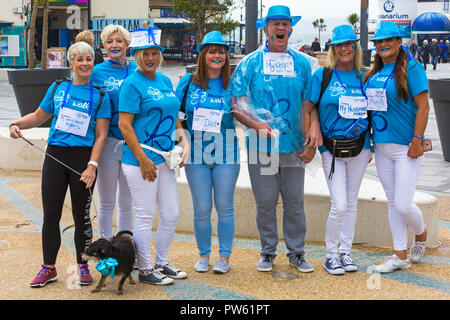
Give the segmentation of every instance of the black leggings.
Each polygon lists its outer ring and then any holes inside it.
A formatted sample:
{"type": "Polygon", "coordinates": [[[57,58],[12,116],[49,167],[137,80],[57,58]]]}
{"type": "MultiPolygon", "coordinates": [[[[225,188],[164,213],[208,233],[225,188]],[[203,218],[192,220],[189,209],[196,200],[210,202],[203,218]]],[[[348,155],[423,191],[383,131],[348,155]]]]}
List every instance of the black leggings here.
{"type": "MultiPolygon", "coordinates": [[[[90,208],[92,200],[91,194],[84,183],[80,180],[81,176],[67,168],[53,159],[46,155],[44,160],[41,187],[44,215],[42,231],[42,240],[44,264],[53,265],[56,263],[56,259],[61,243],[61,235],[59,223],[61,219],[63,206],[68,186],[70,186],[70,191],[73,217],[75,226],[75,231],[74,238],[78,265],[79,264],[87,263],[81,258],[81,253],[88,247],[92,240],[92,228],[90,218],[90,208]]],[[[90,156],[92,148],[88,147],[67,147],[53,146],[49,145],[46,152],[81,174],[86,169],[90,156]]],[[[94,185],[90,188],[93,193],[94,185]]]]}

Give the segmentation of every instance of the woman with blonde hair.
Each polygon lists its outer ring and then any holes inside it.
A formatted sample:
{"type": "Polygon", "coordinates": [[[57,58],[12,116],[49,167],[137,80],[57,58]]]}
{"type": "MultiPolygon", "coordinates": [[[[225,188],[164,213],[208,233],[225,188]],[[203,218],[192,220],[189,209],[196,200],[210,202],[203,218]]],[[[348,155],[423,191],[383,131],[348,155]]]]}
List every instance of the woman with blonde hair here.
{"type": "Polygon", "coordinates": [[[117,199],[117,227],[118,231],[133,229],[133,211],[131,195],[124,175],[121,167],[122,147],[116,148],[117,143],[124,138],[118,126],[119,116],[119,92],[122,82],[129,76],[134,73],[137,68],[135,61],[126,59],[127,48],[131,40],[130,34],[126,29],[119,25],[108,25],[102,30],[101,37],[103,44],[109,59],[100,64],[96,65],[90,79],[103,89],[108,92],[110,100],[112,117],[106,142],[105,149],[99,162],[97,184],[100,202],[98,216],[98,228],[100,236],[107,239],[111,238],[113,229],[113,215],[117,199]]]}
{"type": "Polygon", "coordinates": [[[382,273],[392,272],[401,269],[409,269],[412,262],[418,262],[423,256],[425,252],[427,231],[421,210],[414,202],[414,194],[421,167],[423,162],[423,149],[422,144],[428,119],[429,106],[428,93],[428,80],[424,69],[421,64],[408,55],[407,51],[403,48],[401,34],[396,24],[389,21],[382,21],[377,26],[373,40],[377,51],[372,69],[365,75],[364,82],[365,91],[368,98],[368,109],[371,115],[371,125],[373,129],[373,141],[375,145],[375,155],[377,171],[388,201],[388,211],[389,223],[393,238],[394,254],[386,258],[383,264],[377,266],[376,271],[382,273]],[[412,229],[415,235],[410,251],[410,257],[407,256],[408,236],[408,226],[412,229]]]}
{"type": "Polygon", "coordinates": [[[187,278],[187,273],[169,263],[168,254],[179,216],[177,185],[174,169],[163,156],[161,152],[173,154],[175,150],[175,135],[179,140],[177,147],[181,147],[182,151],[177,158],[181,163],[177,162],[181,167],[185,164],[190,153],[189,144],[182,129],[181,124],[177,118],[180,104],[169,78],[163,74],[156,71],[162,60],[162,52],[164,48],[160,46],[161,29],[149,28],[132,31],[131,53],[134,57],[139,70],[125,79],[120,91],[119,100],[119,127],[127,144],[123,146],[122,157],[122,169],[127,181],[131,194],[135,211],[135,222],[133,236],[136,246],[140,282],[161,285],[173,283],[174,279],[187,278]],[[156,213],[156,203],[158,207],[160,219],[155,238],[155,263],[152,264],[150,251],[153,220],[156,213]]]}
{"type": "Polygon", "coordinates": [[[74,236],[77,262],[79,267],[79,283],[83,285],[91,284],[92,280],[87,263],[82,257],[82,253],[90,245],[92,238],[92,230],[90,216],[90,209],[96,176],[96,168],[104,146],[110,117],[109,95],[99,88],[93,85],[89,78],[92,72],[94,52],[91,46],[84,42],[77,42],[68,49],[68,60],[73,72],[73,79],[55,82],[49,88],[42,102],[36,111],[13,122],[9,127],[12,139],[21,137],[21,130],[28,129],[38,126],[54,115],[47,140],[47,145],[42,174],[42,192],[43,214],[42,237],[43,259],[42,269],[31,283],[30,287],[41,287],[58,279],[55,265],[61,242],[60,223],[65,196],[69,186],[71,195],[72,213],[75,225],[75,232],[74,236]]]}
{"type": "Polygon", "coordinates": [[[318,69],[313,76],[309,94],[303,108],[304,124],[307,150],[312,160],[318,146],[322,157],[323,168],[331,198],[331,206],[326,226],[325,240],[326,244],[326,261],[324,267],[330,274],[337,275],[357,270],[357,266],[353,261],[350,254],[352,245],[357,214],[357,200],[362,179],[371,155],[368,130],[367,111],[367,105],[362,87],[361,66],[361,49],[353,29],[350,25],[339,25],[333,31],[333,37],[328,54],[329,62],[327,67],[318,69]]]}

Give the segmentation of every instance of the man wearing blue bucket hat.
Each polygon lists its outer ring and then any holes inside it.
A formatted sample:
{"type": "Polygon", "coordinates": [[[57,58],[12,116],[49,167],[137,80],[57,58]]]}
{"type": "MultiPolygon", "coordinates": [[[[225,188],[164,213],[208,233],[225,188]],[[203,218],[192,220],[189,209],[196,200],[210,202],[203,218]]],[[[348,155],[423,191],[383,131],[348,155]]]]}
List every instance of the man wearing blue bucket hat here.
{"type": "Polygon", "coordinates": [[[267,16],[256,21],[256,27],[264,30],[268,41],[264,46],[245,57],[236,68],[230,87],[232,98],[233,115],[246,126],[246,143],[248,151],[248,168],[256,205],[256,220],[261,242],[261,258],[257,266],[258,271],[272,271],[278,240],[276,211],[280,192],[283,200],[283,231],[290,264],[302,272],[313,272],[313,266],[304,258],[305,249],[306,222],[304,208],[304,176],[305,170],[303,157],[304,141],[301,117],[301,106],[307,92],[309,80],[311,79],[311,68],[308,60],[299,53],[288,48],[288,41],[293,31],[292,27],[298,23],[300,16],[292,16],[288,7],[280,5],[269,7],[267,16]]]}
{"type": "Polygon", "coordinates": [[[350,254],[353,240],[357,214],[357,204],[359,189],[371,154],[369,136],[367,132],[367,104],[362,87],[362,76],[361,49],[353,29],[351,25],[341,25],[334,28],[328,56],[328,66],[318,69],[313,76],[308,97],[303,107],[305,135],[312,139],[307,139],[308,145],[320,146],[319,150],[321,154],[323,166],[327,184],[330,194],[331,204],[325,232],[326,254],[325,268],[330,274],[340,275],[357,270],[357,265],[353,262],[350,254]],[[317,126],[315,118],[313,122],[312,115],[318,111],[319,115],[319,122],[324,144],[320,147],[322,141],[312,138],[321,135],[314,132],[307,134],[310,128],[316,130],[317,126]],[[335,151],[341,144],[352,145],[352,149],[342,153],[335,151]]]}
{"type": "Polygon", "coordinates": [[[388,217],[393,239],[394,254],[386,258],[383,264],[377,266],[376,271],[382,273],[392,272],[396,270],[411,268],[411,262],[418,262],[425,254],[427,232],[422,212],[414,202],[414,194],[421,167],[423,162],[423,140],[428,118],[429,106],[427,77],[425,71],[420,63],[408,56],[408,52],[402,47],[401,35],[396,24],[390,21],[382,21],[377,25],[373,40],[377,51],[374,60],[374,64],[371,70],[364,76],[364,90],[368,100],[368,107],[375,146],[375,156],[378,175],[385,191],[388,203],[388,217]],[[413,230],[415,237],[408,257],[407,253],[408,237],[408,227],[413,230]]]}

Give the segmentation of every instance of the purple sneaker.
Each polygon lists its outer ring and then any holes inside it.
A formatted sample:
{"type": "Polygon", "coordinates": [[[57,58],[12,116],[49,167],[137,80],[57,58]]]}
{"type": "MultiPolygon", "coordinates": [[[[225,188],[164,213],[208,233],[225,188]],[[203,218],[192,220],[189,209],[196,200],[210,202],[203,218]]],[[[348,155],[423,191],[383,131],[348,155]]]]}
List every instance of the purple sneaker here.
{"type": "Polygon", "coordinates": [[[56,268],[49,268],[43,264],[41,269],[35,278],[30,284],[31,287],[42,287],[46,285],[47,283],[56,281],[57,279],[57,275],[56,268]]]}
{"type": "Polygon", "coordinates": [[[90,274],[89,269],[87,264],[82,264],[84,265],[79,266],[79,284],[82,285],[88,285],[92,284],[93,280],[90,274]]]}

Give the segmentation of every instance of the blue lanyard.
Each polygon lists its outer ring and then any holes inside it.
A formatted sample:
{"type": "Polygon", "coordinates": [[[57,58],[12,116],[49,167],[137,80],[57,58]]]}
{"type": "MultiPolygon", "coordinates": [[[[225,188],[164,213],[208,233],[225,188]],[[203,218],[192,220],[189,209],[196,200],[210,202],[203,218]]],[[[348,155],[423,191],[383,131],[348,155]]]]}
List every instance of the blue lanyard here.
{"type": "MultiPolygon", "coordinates": [[[[266,40],[264,50],[262,51],[267,52],[271,52],[268,45],[268,40],[266,40]]],[[[294,57],[293,55],[289,50],[289,49],[288,47],[284,53],[288,53],[290,56],[294,57]]]]}
{"type": "MultiPolygon", "coordinates": [[[[394,64],[394,67],[392,71],[386,80],[383,87],[383,90],[386,90],[388,84],[395,70],[396,64],[394,64]]],[[[368,85],[370,81],[375,75],[373,75],[368,79],[367,84],[368,85]]]]}
{"type": "MultiPolygon", "coordinates": [[[[221,82],[220,86],[220,90],[221,104],[220,111],[224,110],[223,109],[223,89],[222,84],[223,86],[222,77],[221,75],[220,77],[220,82],[221,82]]],[[[198,87],[200,88],[200,92],[199,95],[195,109],[196,111],[200,106],[202,94],[204,91],[202,87],[198,87]]]]}
{"type": "MultiPolygon", "coordinates": [[[[71,79],[65,91],[63,98],[62,104],[60,108],[61,110],[64,108],[68,101],[68,95],[70,91],[72,84],[73,79],[71,79]]],[[[90,117],[91,115],[93,104],[93,87],[92,82],[89,82],[90,92],[90,99],[88,113],[90,117]]]]}
{"type": "Polygon", "coordinates": [[[108,60],[111,64],[125,67],[126,69],[126,74],[124,78],[122,79],[126,79],[128,76],[129,71],[128,70],[128,65],[126,62],[124,65],[120,63],[113,61],[111,59],[109,60],[108,60]]]}
{"type": "MultiPolygon", "coordinates": [[[[335,66],[334,71],[337,77],[339,82],[344,89],[347,89],[340,77],[338,71],[335,66]]],[[[363,89],[362,80],[360,76],[359,78],[360,82],[360,86],[362,94],[365,96],[365,94],[363,89]]]]}

